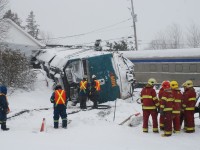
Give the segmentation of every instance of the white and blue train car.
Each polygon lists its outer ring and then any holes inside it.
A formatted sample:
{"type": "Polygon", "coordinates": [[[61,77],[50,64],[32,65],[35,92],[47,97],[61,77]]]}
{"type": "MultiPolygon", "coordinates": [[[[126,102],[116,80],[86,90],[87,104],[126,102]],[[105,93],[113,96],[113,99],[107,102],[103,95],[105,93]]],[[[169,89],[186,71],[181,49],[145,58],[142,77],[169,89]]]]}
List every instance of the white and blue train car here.
{"type": "Polygon", "coordinates": [[[183,82],[187,80],[191,80],[193,81],[195,86],[200,86],[200,48],[194,48],[192,49],[176,49],[154,50],[149,50],[129,51],[125,51],[121,52],[125,57],[131,60],[134,64],[135,65],[134,70],[135,76],[137,80],[138,83],[145,84],[150,77],[152,77],[156,79],[158,83],[162,83],[163,80],[174,80],[178,81],[181,86],[183,82]]]}

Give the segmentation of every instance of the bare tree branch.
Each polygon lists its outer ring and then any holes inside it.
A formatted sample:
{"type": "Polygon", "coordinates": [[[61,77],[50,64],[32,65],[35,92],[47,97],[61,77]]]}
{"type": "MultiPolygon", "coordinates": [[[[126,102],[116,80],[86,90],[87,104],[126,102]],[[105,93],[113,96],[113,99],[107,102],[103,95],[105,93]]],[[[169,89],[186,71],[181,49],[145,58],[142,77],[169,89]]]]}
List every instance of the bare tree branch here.
{"type": "Polygon", "coordinates": [[[194,24],[190,24],[192,25],[188,28],[187,37],[187,45],[192,48],[196,48],[200,47],[200,27],[194,24]]]}

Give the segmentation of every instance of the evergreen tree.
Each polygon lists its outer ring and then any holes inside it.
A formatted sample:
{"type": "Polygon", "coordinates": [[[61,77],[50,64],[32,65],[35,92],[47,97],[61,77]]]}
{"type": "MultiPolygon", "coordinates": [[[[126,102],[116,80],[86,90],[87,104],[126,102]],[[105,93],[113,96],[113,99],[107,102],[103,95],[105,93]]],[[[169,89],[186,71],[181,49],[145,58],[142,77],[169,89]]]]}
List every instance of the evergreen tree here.
{"type": "Polygon", "coordinates": [[[35,20],[35,16],[33,12],[34,11],[31,11],[27,19],[26,20],[27,23],[26,28],[28,33],[33,37],[37,39],[38,33],[39,28],[38,30],[38,25],[37,25],[35,20]]]}
{"type": "Polygon", "coordinates": [[[16,24],[23,28],[21,24],[22,21],[21,20],[18,16],[17,13],[14,13],[10,10],[9,10],[4,14],[3,18],[8,18],[15,22],[16,24]]]}

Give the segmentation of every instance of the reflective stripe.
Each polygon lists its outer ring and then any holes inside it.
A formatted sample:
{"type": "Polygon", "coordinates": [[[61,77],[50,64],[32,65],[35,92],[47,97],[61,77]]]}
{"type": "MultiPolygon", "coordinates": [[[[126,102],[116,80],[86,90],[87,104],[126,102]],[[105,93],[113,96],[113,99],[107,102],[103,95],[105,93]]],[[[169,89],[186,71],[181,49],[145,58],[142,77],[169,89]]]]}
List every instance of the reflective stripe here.
{"type": "Polygon", "coordinates": [[[54,122],[59,122],[59,120],[54,120],[54,122]]]}
{"type": "Polygon", "coordinates": [[[174,129],[174,133],[180,133],[180,131],[175,131],[174,129]]]}
{"type": "Polygon", "coordinates": [[[143,95],[142,98],[152,98],[152,96],[147,95],[143,95]]]}
{"type": "Polygon", "coordinates": [[[144,106],[141,108],[146,109],[156,109],[156,106],[144,106]]]}
{"type": "Polygon", "coordinates": [[[165,97],[163,97],[160,99],[167,100],[167,98],[165,97]]]}
{"type": "Polygon", "coordinates": [[[164,127],[164,124],[160,123],[160,127],[164,127]]]}
{"type": "Polygon", "coordinates": [[[156,131],[158,131],[158,128],[153,128],[154,133],[156,131]]]}
{"type": "Polygon", "coordinates": [[[193,107],[189,107],[185,108],[185,110],[195,110],[195,108],[193,107]]]}
{"type": "Polygon", "coordinates": [[[184,104],[181,106],[186,107],[186,105],[184,104]]]}
{"type": "Polygon", "coordinates": [[[173,101],[175,100],[172,98],[168,98],[166,101],[168,102],[173,101]]]}
{"type": "Polygon", "coordinates": [[[194,98],[190,98],[187,100],[192,101],[192,100],[196,101],[196,98],[192,97],[194,98]]]}
{"type": "Polygon", "coordinates": [[[180,104],[181,100],[179,99],[175,99],[174,102],[179,102],[180,104]]]}
{"type": "Polygon", "coordinates": [[[60,94],[59,91],[56,91],[59,96],[58,101],[57,99],[56,104],[57,106],[60,100],[64,103],[62,104],[65,104],[65,102],[62,96],[64,91],[63,89],[60,94]]]}
{"type": "Polygon", "coordinates": [[[153,97],[153,100],[157,100],[157,97],[153,97]]]}
{"type": "Polygon", "coordinates": [[[172,111],[172,108],[164,108],[163,112],[164,111],[172,111]]]}
{"type": "Polygon", "coordinates": [[[67,120],[67,118],[63,118],[65,119],[61,119],[63,120],[67,120]]]}
{"type": "Polygon", "coordinates": [[[164,108],[164,105],[160,105],[160,108],[164,108]]]}
{"type": "Polygon", "coordinates": [[[164,131],[164,134],[167,135],[171,135],[173,133],[170,131],[164,131]]]}
{"type": "Polygon", "coordinates": [[[193,127],[188,128],[190,127],[186,127],[186,131],[192,131],[196,129],[193,127]]]}
{"type": "Polygon", "coordinates": [[[143,128],[143,131],[148,131],[148,128],[143,128]]]}
{"type": "Polygon", "coordinates": [[[180,111],[174,111],[173,109],[172,113],[176,114],[180,114],[180,111]]]}
{"type": "Polygon", "coordinates": [[[159,103],[154,104],[157,106],[159,106],[159,103]]]}
{"type": "Polygon", "coordinates": [[[84,90],[85,92],[86,88],[87,81],[83,81],[85,82],[81,81],[80,84],[80,90],[84,90]]]}

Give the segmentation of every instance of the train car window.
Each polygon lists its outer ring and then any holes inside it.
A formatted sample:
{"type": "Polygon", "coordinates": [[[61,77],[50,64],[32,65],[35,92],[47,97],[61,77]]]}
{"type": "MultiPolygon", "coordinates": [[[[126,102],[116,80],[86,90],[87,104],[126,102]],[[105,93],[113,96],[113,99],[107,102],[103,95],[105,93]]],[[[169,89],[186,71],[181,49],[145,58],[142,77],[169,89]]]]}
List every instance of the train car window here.
{"type": "Polygon", "coordinates": [[[153,70],[153,72],[157,71],[156,65],[154,64],[150,64],[150,71],[152,72],[153,70]]]}
{"type": "Polygon", "coordinates": [[[169,72],[169,65],[167,64],[163,64],[162,67],[162,71],[165,72],[169,72]]]}
{"type": "Polygon", "coordinates": [[[182,64],[176,64],[175,67],[175,71],[178,72],[182,72],[183,71],[183,67],[182,64]]]}
{"type": "Polygon", "coordinates": [[[197,65],[195,64],[190,64],[189,67],[190,72],[197,72],[197,65]]]}

